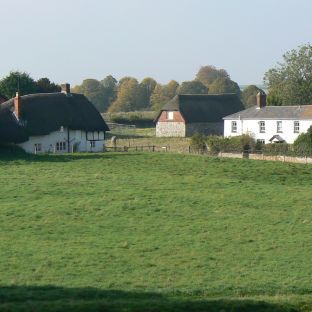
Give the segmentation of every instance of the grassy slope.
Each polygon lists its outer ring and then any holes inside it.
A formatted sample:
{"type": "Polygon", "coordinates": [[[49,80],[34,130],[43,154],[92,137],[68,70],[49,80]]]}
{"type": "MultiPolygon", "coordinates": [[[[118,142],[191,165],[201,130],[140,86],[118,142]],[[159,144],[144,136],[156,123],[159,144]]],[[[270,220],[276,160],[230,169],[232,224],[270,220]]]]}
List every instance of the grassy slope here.
{"type": "Polygon", "coordinates": [[[292,306],[307,312],[312,301],[309,296],[312,290],[312,243],[311,239],[312,219],[311,198],[312,167],[303,165],[211,158],[199,156],[168,154],[132,154],[49,156],[0,161],[0,196],[1,200],[0,229],[0,311],[24,311],[27,307],[33,311],[49,310],[66,311],[71,309],[85,311],[107,308],[118,311],[155,311],[160,310],[181,311],[218,311],[236,306],[232,311],[289,311],[292,306]]]}

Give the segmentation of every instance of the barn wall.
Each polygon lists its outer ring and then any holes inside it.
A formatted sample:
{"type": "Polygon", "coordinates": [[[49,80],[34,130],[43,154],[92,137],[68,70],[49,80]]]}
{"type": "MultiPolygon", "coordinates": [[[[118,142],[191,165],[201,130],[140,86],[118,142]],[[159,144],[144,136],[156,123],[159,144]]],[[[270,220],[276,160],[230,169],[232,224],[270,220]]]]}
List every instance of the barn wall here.
{"type": "Polygon", "coordinates": [[[156,125],[156,137],[185,137],[185,123],[183,122],[162,122],[158,121],[156,125]]]}
{"type": "MultiPolygon", "coordinates": [[[[104,141],[104,131],[96,132],[89,132],[87,133],[83,130],[69,130],[69,149],[71,152],[73,149],[77,152],[99,152],[103,151],[104,141]],[[91,147],[90,140],[94,140],[95,147],[91,147]]],[[[28,153],[35,153],[35,144],[41,144],[42,148],[41,153],[66,153],[68,150],[59,152],[56,149],[56,142],[66,142],[66,147],[68,143],[68,133],[66,128],[64,128],[63,131],[55,131],[47,135],[37,136],[31,136],[28,141],[18,144],[21,147],[28,153]]]]}
{"type": "Polygon", "coordinates": [[[214,123],[190,123],[186,124],[186,136],[189,137],[195,134],[196,133],[201,133],[207,135],[223,135],[223,122],[216,122],[214,123]]]}

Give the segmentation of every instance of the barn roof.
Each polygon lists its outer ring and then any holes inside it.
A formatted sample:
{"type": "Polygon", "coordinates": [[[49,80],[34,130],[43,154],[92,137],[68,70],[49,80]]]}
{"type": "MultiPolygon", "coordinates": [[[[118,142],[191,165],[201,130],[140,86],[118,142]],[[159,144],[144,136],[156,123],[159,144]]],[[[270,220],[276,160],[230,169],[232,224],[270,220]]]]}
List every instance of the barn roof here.
{"type": "Polygon", "coordinates": [[[312,119],[312,105],[298,105],[294,106],[266,106],[261,108],[257,108],[256,106],[251,107],[247,109],[228,116],[224,117],[225,121],[227,119],[299,119],[297,120],[306,119],[312,119]]]}
{"type": "Polygon", "coordinates": [[[206,122],[217,122],[221,121],[224,116],[228,115],[243,109],[243,105],[239,98],[236,94],[222,94],[218,95],[177,95],[171,100],[163,106],[160,112],[155,121],[157,121],[162,111],[179,111],[182,115],[187,123],[206,122]]]}

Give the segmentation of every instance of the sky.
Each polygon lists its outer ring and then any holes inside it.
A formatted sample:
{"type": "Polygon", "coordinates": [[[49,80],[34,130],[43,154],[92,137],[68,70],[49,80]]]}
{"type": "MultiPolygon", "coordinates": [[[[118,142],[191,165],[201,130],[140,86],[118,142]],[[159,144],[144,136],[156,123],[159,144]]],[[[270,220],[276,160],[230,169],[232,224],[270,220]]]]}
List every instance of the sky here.
{"type": "Polygon", "coordinates": [[[0,79],[6,76],[13,70],[26,71],[34,78],[48,77],[52,81],[58,83],[68,82],[73,85],[81,83],[83,79],[90,78],[101,79],[111,74],[117,79],[131,75],[141,81],[145,77],[152,77],[160,83],[166,83],[172,79],[179,81],[193,80],[200,66],[211,65],[227,70],[233,80],[240,84],[261,84],[265,72],[282,61],[282,56],[285,52],[312,41],[312,0],[306,0],[77,0],[0,0],[0,79]]]}

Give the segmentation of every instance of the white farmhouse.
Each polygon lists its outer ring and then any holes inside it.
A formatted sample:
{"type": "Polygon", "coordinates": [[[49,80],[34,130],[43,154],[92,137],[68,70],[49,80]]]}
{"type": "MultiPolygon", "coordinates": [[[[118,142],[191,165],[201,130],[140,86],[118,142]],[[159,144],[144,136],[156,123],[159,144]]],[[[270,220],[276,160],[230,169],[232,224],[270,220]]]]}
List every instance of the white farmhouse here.
{"type": "Polygon", "coordinates": [[[236,136],[244,134],[250,135],[260,142],[265,144],[270,143],[284,142],[292,144],[295,141],[299,134],[305,133],[312,124],[312,105],[282,106],[266,106],[266,94],[260,91],[257,95],[257,105],[231,115],[224,117],[224,136],[227,137],[236,136]]]}
{"type": "Polygon", "coordinates": [[[17,93],[16,97],[1,104],[0,111],[0,139],[18,144],[28,153],[40,153],[51,152],[55,153],[80,152],[96,152],[103,151],[105,134],[109,129],[104,120],[100,114],[93,105],[84,95],[71,93],[69,83],[62,85],[62,92],[52,93],[33,94],[21,96],[17,93]]]}

